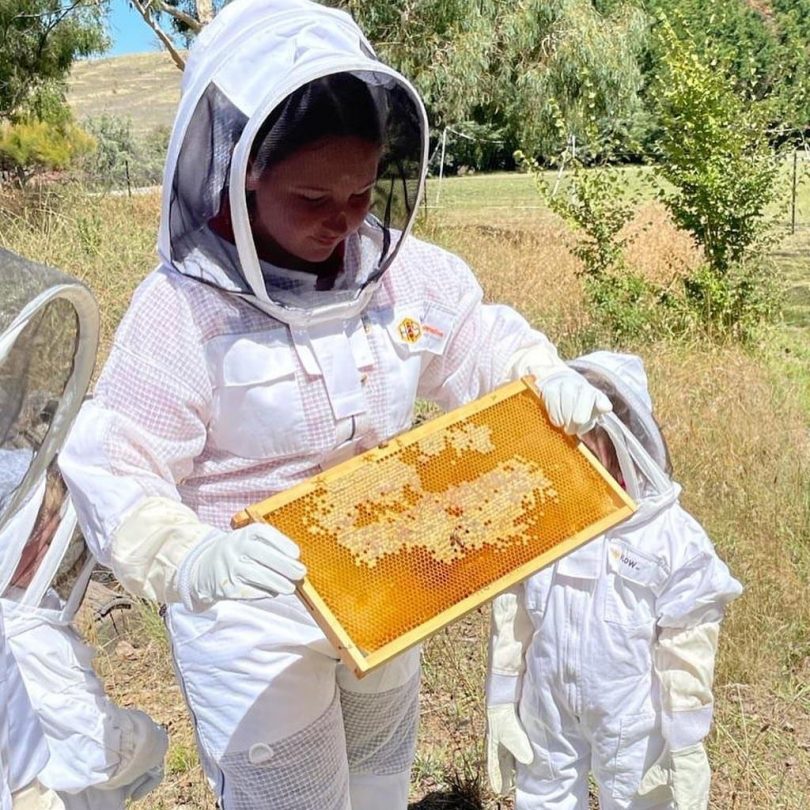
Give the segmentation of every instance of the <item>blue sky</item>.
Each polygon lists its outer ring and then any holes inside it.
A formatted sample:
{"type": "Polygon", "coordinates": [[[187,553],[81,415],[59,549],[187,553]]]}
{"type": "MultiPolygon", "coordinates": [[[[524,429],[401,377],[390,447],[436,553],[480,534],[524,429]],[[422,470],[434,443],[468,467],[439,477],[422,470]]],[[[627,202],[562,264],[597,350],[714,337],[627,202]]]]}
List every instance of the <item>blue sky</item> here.
{"type": "Polygon", "coordinates": [[[159,44],[156,38],[137,12],[129,7],[127,0],[111,0],[108,22],[108,29],[112,43],[111,49],[105,52],[104,56],[114,56],[132,53],[153,52],[159,49],[159,44]]]}

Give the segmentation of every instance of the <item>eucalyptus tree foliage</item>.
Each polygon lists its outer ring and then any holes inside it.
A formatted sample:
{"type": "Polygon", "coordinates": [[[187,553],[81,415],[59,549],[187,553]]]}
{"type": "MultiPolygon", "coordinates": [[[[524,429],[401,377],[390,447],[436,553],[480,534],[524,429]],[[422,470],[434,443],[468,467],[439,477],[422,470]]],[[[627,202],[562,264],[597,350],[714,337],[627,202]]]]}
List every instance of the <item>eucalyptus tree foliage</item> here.
{"type": "Polygon", "coordinates": [[[0,119],[32,115],[39,118],[59,118],[67,115],[64,103],[65,82],[72,63],[77,58],[102,51],[107,45],[103,22],[107,7],[107,0],[0,0],[0,119]]]}
{"type": "Polygon", "coordinates": [[[177,36],[187,44],[209,23],[229,0],[128,0],[131,7],[136,10],[161,43],[179,69],[183,70],[185,66],[185,57],[174,41],[177,36]]]}
{"type": "Polygon", "coordinates": [[[603,13],[587,0],[525,0],[514,5],[514,12],[505,19],[501,49],[509,57],[495,76],[502,93],[502,102],[516,139],[526,151],[536,155],[556,155],[568,136],[575,135],[592,157],[612,148],[608,136],[616,131],[620,122],[630,121],[641,112],[639,97],[642,79],[638,60],[647,34],[647,18],[637,7],[628,3],[605,4],[603,13]]]}
{"type": "Polygon", "coordinates": [[[570,134],[582,134],[596,123],[598,131],[614,128],[615,122],[630,119],[637,113],[641,77],[638,62],[647,31],[645,14],[632,3],[606,0],[426,0],[341,0],[329,3],[349,10],[382,55],[413,81],[425,99],[435,127],[472,121],[503,132],[511,145],[534,155],[549,156],[558,152],[570,134]]]}

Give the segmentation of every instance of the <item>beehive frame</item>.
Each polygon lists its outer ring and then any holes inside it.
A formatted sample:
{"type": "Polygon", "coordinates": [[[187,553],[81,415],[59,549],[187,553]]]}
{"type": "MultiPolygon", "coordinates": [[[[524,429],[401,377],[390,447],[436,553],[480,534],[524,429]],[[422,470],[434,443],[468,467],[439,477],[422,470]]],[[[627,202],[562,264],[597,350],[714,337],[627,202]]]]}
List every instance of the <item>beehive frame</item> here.
{"type": "MultiPolygon", "coordinates": [[[[633,502],[586,447],[574,437],[567,436],[549,424],[542,401],[530,377],[505,385],[475,401],[439,417],[248,508],[234,516],[232,524],[236,529],[255,521],[274,524],[302,546],[302,560],[310,567],[310,574],[298,585],[298,593],[325,634],[336,648],[343,662],[360,677],[399,653],[420,642],[446,625],[493,598],[501,592],[628,517],[635,509],[633,502]],[[587,488],[580,482],[574,496],[586,498],[598,490],[593,499],[599,502],[602,512],[575,531],[549,546],[545,539],[536,542],[525,540],[532,532],[518,529],[513,521],[513,534],[505,539],[499,536],[494,545],[482,541],[468,553],[493,558],[502,553],[514,553],[514,547],[521,546],[522,562],[497,576],[472,592],[446,605],[388,641],[363,645],[358,642],[357,624],[353,611],[349,622],[347,611],[323,595],[330,589],[322,581],[320,590],[311,579],[318,574],[308,560],[309,555],[321,554],[320,539],[312,536],[313,528],[303,529],[307,522],[299,514],[320,504],[325,493],[343,491],[354,482],[362,483],[370,465],[396,465],[393,470],[401,469],[401,463],[392,459],[425,452],[423,447],[432,447],[436,458],[450,448],[447,437],[462,434],[464,444],[471,432],[489,429],[484,418],[514,407],[517,402],[521,409],[520,414],[533,441],[551,442],[559,457],[564,457],[567,470],[576,469],[576,475],[587,478],[587,488]],[[294,512],[297,516],[293,523],[283,515],[294,512]],[[353,621],[355,625],[354,633],[347,628],[353,621]]],[[[540,529],[546,506],[533,489],[534,511],[525,510],[518,523],[531,524],[536,534],[540,529]],[[523,517],[531,513],[534,524],[523,517]]],[[[500,480],[514,472],[519,477],[523,458],[515,455],[499,465],[500,480]]],[[[354,565],[369,568],[393,554],[371,551],[362,562],[354,558],[354,565]]],[[[453,566],[456,558],[439,560],[432,551],[432,566],[453,566]]],[[[439,495],[432,495],[430,503],[434,508],[443,501],[439,495]]],[[[396,528],[386,530],[375,522],[375,535],[384,531],[397,532],[396,528]]],[[[509,501],[500,493],[495,503],[509,506],[509,501]]],[[[465,447],[466,454],[457,458],[471,458],[474,450],[465,447]]],[[[445,552],[455,556],[455,548],[444,544],[445,552]]],[[[390,497],[387,510],[399,512],[406,509],[394,509],[390,497]]],[[[524,504],[528,495],[524,492],[520,504],[524,504]]],[[[360,501],[364,513],[366,504],[374,502],[360,501]]],[[[557,497],[557,492],[549,487],[548,492],[557,497]]],[[[383,473],[376,480],[388,480],[383,473]]],[[[464,555],[460,550],[457,555],[460,560],[464,555]]],[[[385,467],[372,467],[372,472],[385,467]]],[[[534,470],[544,475],[538,466],[534,470]]],[[[454,535],[448,541],[453,546],[454,535]]],[[[470,477],[461,480],[471,483],[470,477]]]]}

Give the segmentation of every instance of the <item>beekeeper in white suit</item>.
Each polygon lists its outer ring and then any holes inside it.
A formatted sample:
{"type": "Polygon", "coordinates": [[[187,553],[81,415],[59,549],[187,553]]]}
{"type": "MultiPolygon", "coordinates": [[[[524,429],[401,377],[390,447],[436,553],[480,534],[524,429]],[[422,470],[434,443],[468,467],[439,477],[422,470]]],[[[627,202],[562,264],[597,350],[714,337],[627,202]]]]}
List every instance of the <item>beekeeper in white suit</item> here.
{"type": "Polygon", "coordinates": [[[703,743],[712,719],[712,683],[719,628],[726,604],[741,594],[741,585],[732,577],[703,530],[678,503],[680,488],[670,480],[667,447],[654,419],[643,365],[637,356],[597,351],[570,364],[610,398],[614,409],[585,440],[640,507],[630,519],[497,598],[493,604],[490,667],[487,689],[489,774],[492,787],[498,794],[511,790],[516,767],[516,810],[588,810],[588,772],[598,783],[600,808],[607,810],[640,810],[644,808],[705,810],[709,800],[710,769],[703,743]]]}
{"type": "Polygon", "coordinates": [[[177,669],[196,728],[202,761],[222,807],[327,810],[405,808],[418,716],[419,651],[413,649],[359,681],[347,670],[293,591],[305,572],[296,544],[265,524],[228,531],[233,513],[409,428],[417,395],[453,408],[526,371],[538,375],[553,419],[575,431],[610,406],[605,398],[561,362],[551,343],[509,308],[483,305],[481,289],[462,260],[408,236],[424,180],[428,132],[422,103],[408,81],[379,61],[349,15],[302,0],[235,0],[205,28],[191,49],[166,166],[159,248],[162,265],[140,285],[122,322],[93,400],[84,407],[61,461],[83,527],[122,583],[133,593],[169,604],[167,617],[177,669]]]}
{"type": "Polygon", "coordinates": [[[94,562],[76,528],[76,518],[53,460],[79,408],[93,369],[98,335],[98,311],[88,289],[67,276],[0,249],[0,509],[0,608],[4,614],[7,651],[3,675],[16,674],[27,699],[11,707],[9,736],[0,743],[0,761],[11,757],[12,773],[23,771],[26,777],[14,776],[12,789],[36,776],[37,782],[21,795],[14,794],[14,809],[65,807],[69,810],[123,810],[125,798],[142,796],[162,778],[161,766],[167,743],[165,732],[140,711],[119,709],[107,697],[91,665],[92,653],[70,624],[86,589],[94,562]],[[40,731],[42,750],[34,745],[34,722],[40,731]]]}

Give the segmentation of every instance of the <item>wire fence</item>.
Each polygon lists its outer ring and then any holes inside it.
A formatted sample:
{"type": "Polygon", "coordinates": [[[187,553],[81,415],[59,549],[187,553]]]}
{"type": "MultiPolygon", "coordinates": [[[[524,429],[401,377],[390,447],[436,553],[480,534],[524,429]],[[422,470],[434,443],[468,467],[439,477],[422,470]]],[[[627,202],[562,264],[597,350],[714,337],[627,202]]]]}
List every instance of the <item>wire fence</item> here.
{"type": "MultiPolygon", "coordinates": [[[[795,148],[788,154],[784,173],[779,182],[778,194],[780,205],[775,217],[777,228],[786,230],[792,235],[810,232],[810,145],[806,144],[795,148]]],[[[448,177],[446,159],[448,145],[454,139],[463,139],[482,143],[503,144],[501,140],[484,138],[456,127],[447,126],[443,130],[428,160],[430,179],[429,187],[423,201],[426,210],[450,210],[459,205],[459,194],[448,195],[444,192],[448,177]]],[[[522,194],[511,199],[503,199],[502,195],[493,195],[486,203],[487,209],[510,209],[516,211],[543,210],[547,208],[538,194],[536,204],[522,194]]],[[[557,169],[548,171],[552,194],[558,194],[571,161],[582,147],[573,135],[557,169]]],[[[484,174],[476,175],[472,172],[461,181],[466,183],[473,175],[483,182],[492,176],[484,174]]],[[[635,167],[640,173],[646,170],[641,167],[635,167]]]]}

